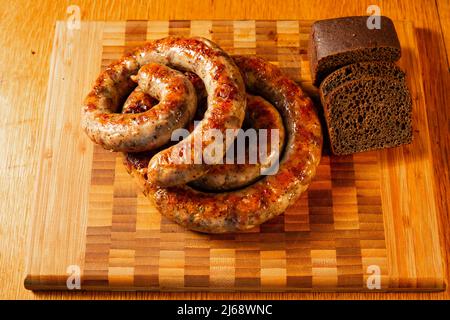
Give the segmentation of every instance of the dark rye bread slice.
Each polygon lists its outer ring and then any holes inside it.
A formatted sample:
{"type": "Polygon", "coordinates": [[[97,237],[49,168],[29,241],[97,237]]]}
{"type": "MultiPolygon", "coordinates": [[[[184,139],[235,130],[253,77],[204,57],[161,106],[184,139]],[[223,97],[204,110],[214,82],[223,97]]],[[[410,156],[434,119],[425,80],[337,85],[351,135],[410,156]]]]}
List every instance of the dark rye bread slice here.
{"type": "Polygon", "coordinates": [[[351,81],[369,77],[385,77],[394,78],[402,82],[405,78],[405,73],[398,66],[391,62],[373,61],[368,62],[360,62],[345,66],[333,72],[324,79],[320,86],[320,93],[326,98],[327,95],[336,88],[348,81],[351,81]]]}
{"type": "Polygon", "coordinates": [[[322,80],[333,71],[343,66],[357,62],[364,61],[396,61],[400,58],[401,52],[400,44],[398,38],[393,22],[388,17],[380,16],[380,29],[369,29],[367,26],[367,16],[354,16],[341,18],[316,21],[311,28],[308,52],[310,56],[310,64],[312,80],[315,86],[319,86],[322,80]]]}
{"type": "Polygon", "coordinates": [[[343,84],[330,93],[326,101],[322,101],[333,154],[342,155],[382,148],[392,147],[412,142],[412,101],[405,81],[392,78],[374,77],[350,81],[343,84]]]}

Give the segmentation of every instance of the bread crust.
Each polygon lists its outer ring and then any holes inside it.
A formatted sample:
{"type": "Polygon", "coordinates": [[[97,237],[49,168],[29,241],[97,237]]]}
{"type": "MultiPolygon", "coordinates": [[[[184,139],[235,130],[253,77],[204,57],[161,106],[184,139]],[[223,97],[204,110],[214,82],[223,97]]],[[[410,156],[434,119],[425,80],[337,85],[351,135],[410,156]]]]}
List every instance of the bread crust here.
{"type": "Polygon", "coordinates": [[[367,22],[369,17],[365,16],[352,16],[321,20],[314,22],[311,28],[308,51],[312,81],[318,87],[324,78],[333,71],[343,66],[357,62],[364,61],[397,61],[401,55],[401,49],[395,27],[391,19],[385,16],[380,16],[380,28],[368,29],[367,22]]]}

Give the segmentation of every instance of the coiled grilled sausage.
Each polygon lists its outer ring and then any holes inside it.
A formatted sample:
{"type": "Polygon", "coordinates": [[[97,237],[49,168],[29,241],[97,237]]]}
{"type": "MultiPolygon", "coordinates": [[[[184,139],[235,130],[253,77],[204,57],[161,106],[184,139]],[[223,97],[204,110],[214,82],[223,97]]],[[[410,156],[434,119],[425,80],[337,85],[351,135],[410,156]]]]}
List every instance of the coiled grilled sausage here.
{"type": "Polygon", "coordinates": [[[287,133],[287,140],[285,150],[278,171],[275,175],[266,176],[252,185],[236,191],[217,193],[208,193],[197,191],[186,185],[182,185],[170,187],[162,187],[147,180],[147,164],[152,154],[125,154],[124,162],[129,172],[137,178],[147,196],[165,216],[190,229],[210,233],[236,232],[251,228],[264,222],[285,211],[288,206],[296,201],[301,194],[306,190],[315,172],[320,160],[322,143],[321,126],[313,106],[312,102],[294,82],[282,74],[278,68],[257,57],[233,57],[236,63],[240,69],[249,91],[258,93],[274,105],[282,115],[287,133]]]}
{"type": "Polygon", "coordinates": [[[244,119],[246,103],[245,88],[240,72],[231,58],[216,45],[207,39],[199,38],[183,38],[170,37],[150,42],[109,66],[98,78],[93,89],[86,98],[83,109],[82,125],[89,137],[107,149],[117,151],[132,152],[148,150],[154,147],[147,144],[153,136],[146,131],[142,136],[134,134],[143,130],[134,125],[140,126],[148,121],[146,113],[136,114],[115,114],[124,98],[134,89],[135,85],[130,77],[136,74],[142,66],[151,63],[166,65],[177,69],[190,71],[198,75],[205,85],[208,96],[208,107],[203,119],[190,136],[177,144],[178,152],[174,152],[173,147],[166,149],[155,155],[149,165],[149,169],[152,173],[148,175],[150,182],[165,186],[186,183],[199,177],[208,172],[205,164],[194,164],[195,152],[189,152],[194,145],[195,138],[202,141],[201,150],[216,142],[212,139],[201,139],[209,129],[217,129],[225,134],[226,129],[239,129],[244,119]],[[178,158],[192,157],[186,164],[176,164],[180,159],[178,158]],[[138,145],[136,141],[143,142],[138,145]]]}

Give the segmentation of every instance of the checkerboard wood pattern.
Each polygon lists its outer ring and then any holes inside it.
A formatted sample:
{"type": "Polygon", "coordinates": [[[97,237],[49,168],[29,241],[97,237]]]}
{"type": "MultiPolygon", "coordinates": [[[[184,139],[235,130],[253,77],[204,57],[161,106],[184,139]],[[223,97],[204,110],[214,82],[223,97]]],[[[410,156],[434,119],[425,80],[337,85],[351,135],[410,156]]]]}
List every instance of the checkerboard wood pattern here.
{"type": "MultiPolygon", "coordinates": [[[[369,290],[367,283],[380,283],[378,290],[438,290],[443,288],[442,274],[433,191],[423,187],[426,192],[412,197],[405,195],[413,188],[407,180],[421,172],[425,176],[414,183],[423,184],[432,176],[431,165],[422,152],[429,153],[428,128],[422,118],[424,105],[420,97],[421,83],[410,79],[418,71],[410,46],[414,44],[410,24],[398,24],[397,28],[402,44],[407,45],[401,63],[408,73],[415,106],[415,131],[415,141],[412,146],[338,157],[330,155],[326,147],[316,176],[308,191],[283,214],[257,228],[240,234],[208,235],[189,231],[161,216],[140,191],[123,166],[120,154],[108,152],[86,140],[83,133],[77,132],[84,148],[83,158],[86,163],[78,173],[89,178],[83,189],[84,213],[76,246],[69,245],[69,249],[77,251],[68,258],[52,258],[62,265],[58,271],[48,274],[42,264],[37,267],[35,261],[43,256],[34,252],[26,286],[32,289],[66,288],[68,264],[80,265],[81,288],[89,290],[121,290],[282,291],[314,290],[359,291],[369,290]],[[425,201],[429,211],[410,214],[396,202],[425,201]],[[421,245],[434,255],[419,256],[417,246],[421,239],[426,245],[421,245]],[[408,228],[421,219],[426,234],[408,228]]],[[[137,21],[85,23],[81,31],[85,37],[78,45],[86,47],[97,46],[98,67],[103,68],[129,50],[147,41],[170,35],[207,37],[231,54],[256,54],[275,64],[296,81],[317,101],[317,91],[311,84],[307,54],[307,41],[311,21],[251,21],[137,21]]],[[[56,37],[62,39],[61,47],[72,40],[60,23],[56,37]]],[[[43,250],[43,241],[33,240],[32,249],[43,250]]],[[[64,58],[65,50],[60,57],[55,53],[54,60],[64,58]]],[[[79,105],[66,105],[66,108],[79,108],[79,105]]]]}

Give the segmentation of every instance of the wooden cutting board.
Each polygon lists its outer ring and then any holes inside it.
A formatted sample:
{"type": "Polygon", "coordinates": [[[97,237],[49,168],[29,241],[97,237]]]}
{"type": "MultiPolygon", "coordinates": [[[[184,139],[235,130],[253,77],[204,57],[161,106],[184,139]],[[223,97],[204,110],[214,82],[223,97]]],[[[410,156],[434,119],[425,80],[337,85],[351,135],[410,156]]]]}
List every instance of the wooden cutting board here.
{"type": "Polygon", "coordinates": [[[36,179],[33,231],[29,246],[28,274],[25,280],[25,287],[32,290],[51,289],[112,290],[291,291],[312,290],[353,291],[441,290],[445,288],[439,240],[429,136],[420,65],[413,25],[408,22],[395,22],[403,49],[400,64],[407,72],[413,103],[414,142],[408,146],[342,157],[330,156],[326,147],[316,176],[308,191],[284,214],[254,230],[240,234],[208,235],[188,231],[161,216],[140,192],[122,165],[120,155],[103,150],[89,141],[80,128],[80,107],[83,99],[100,70],[131,48],[146,41],[171,35],[200,36],[210,38],[231,54],[257,54],[276,64],[300,84],[317,101],[317,91],[311,84],[306,50],[310,21],[128,21],[124,22],[82,22],[80,30],[70,30],[63,21],[57,23],[50,68],[42,144],[40,150],[38,175],[36,179]]]}

